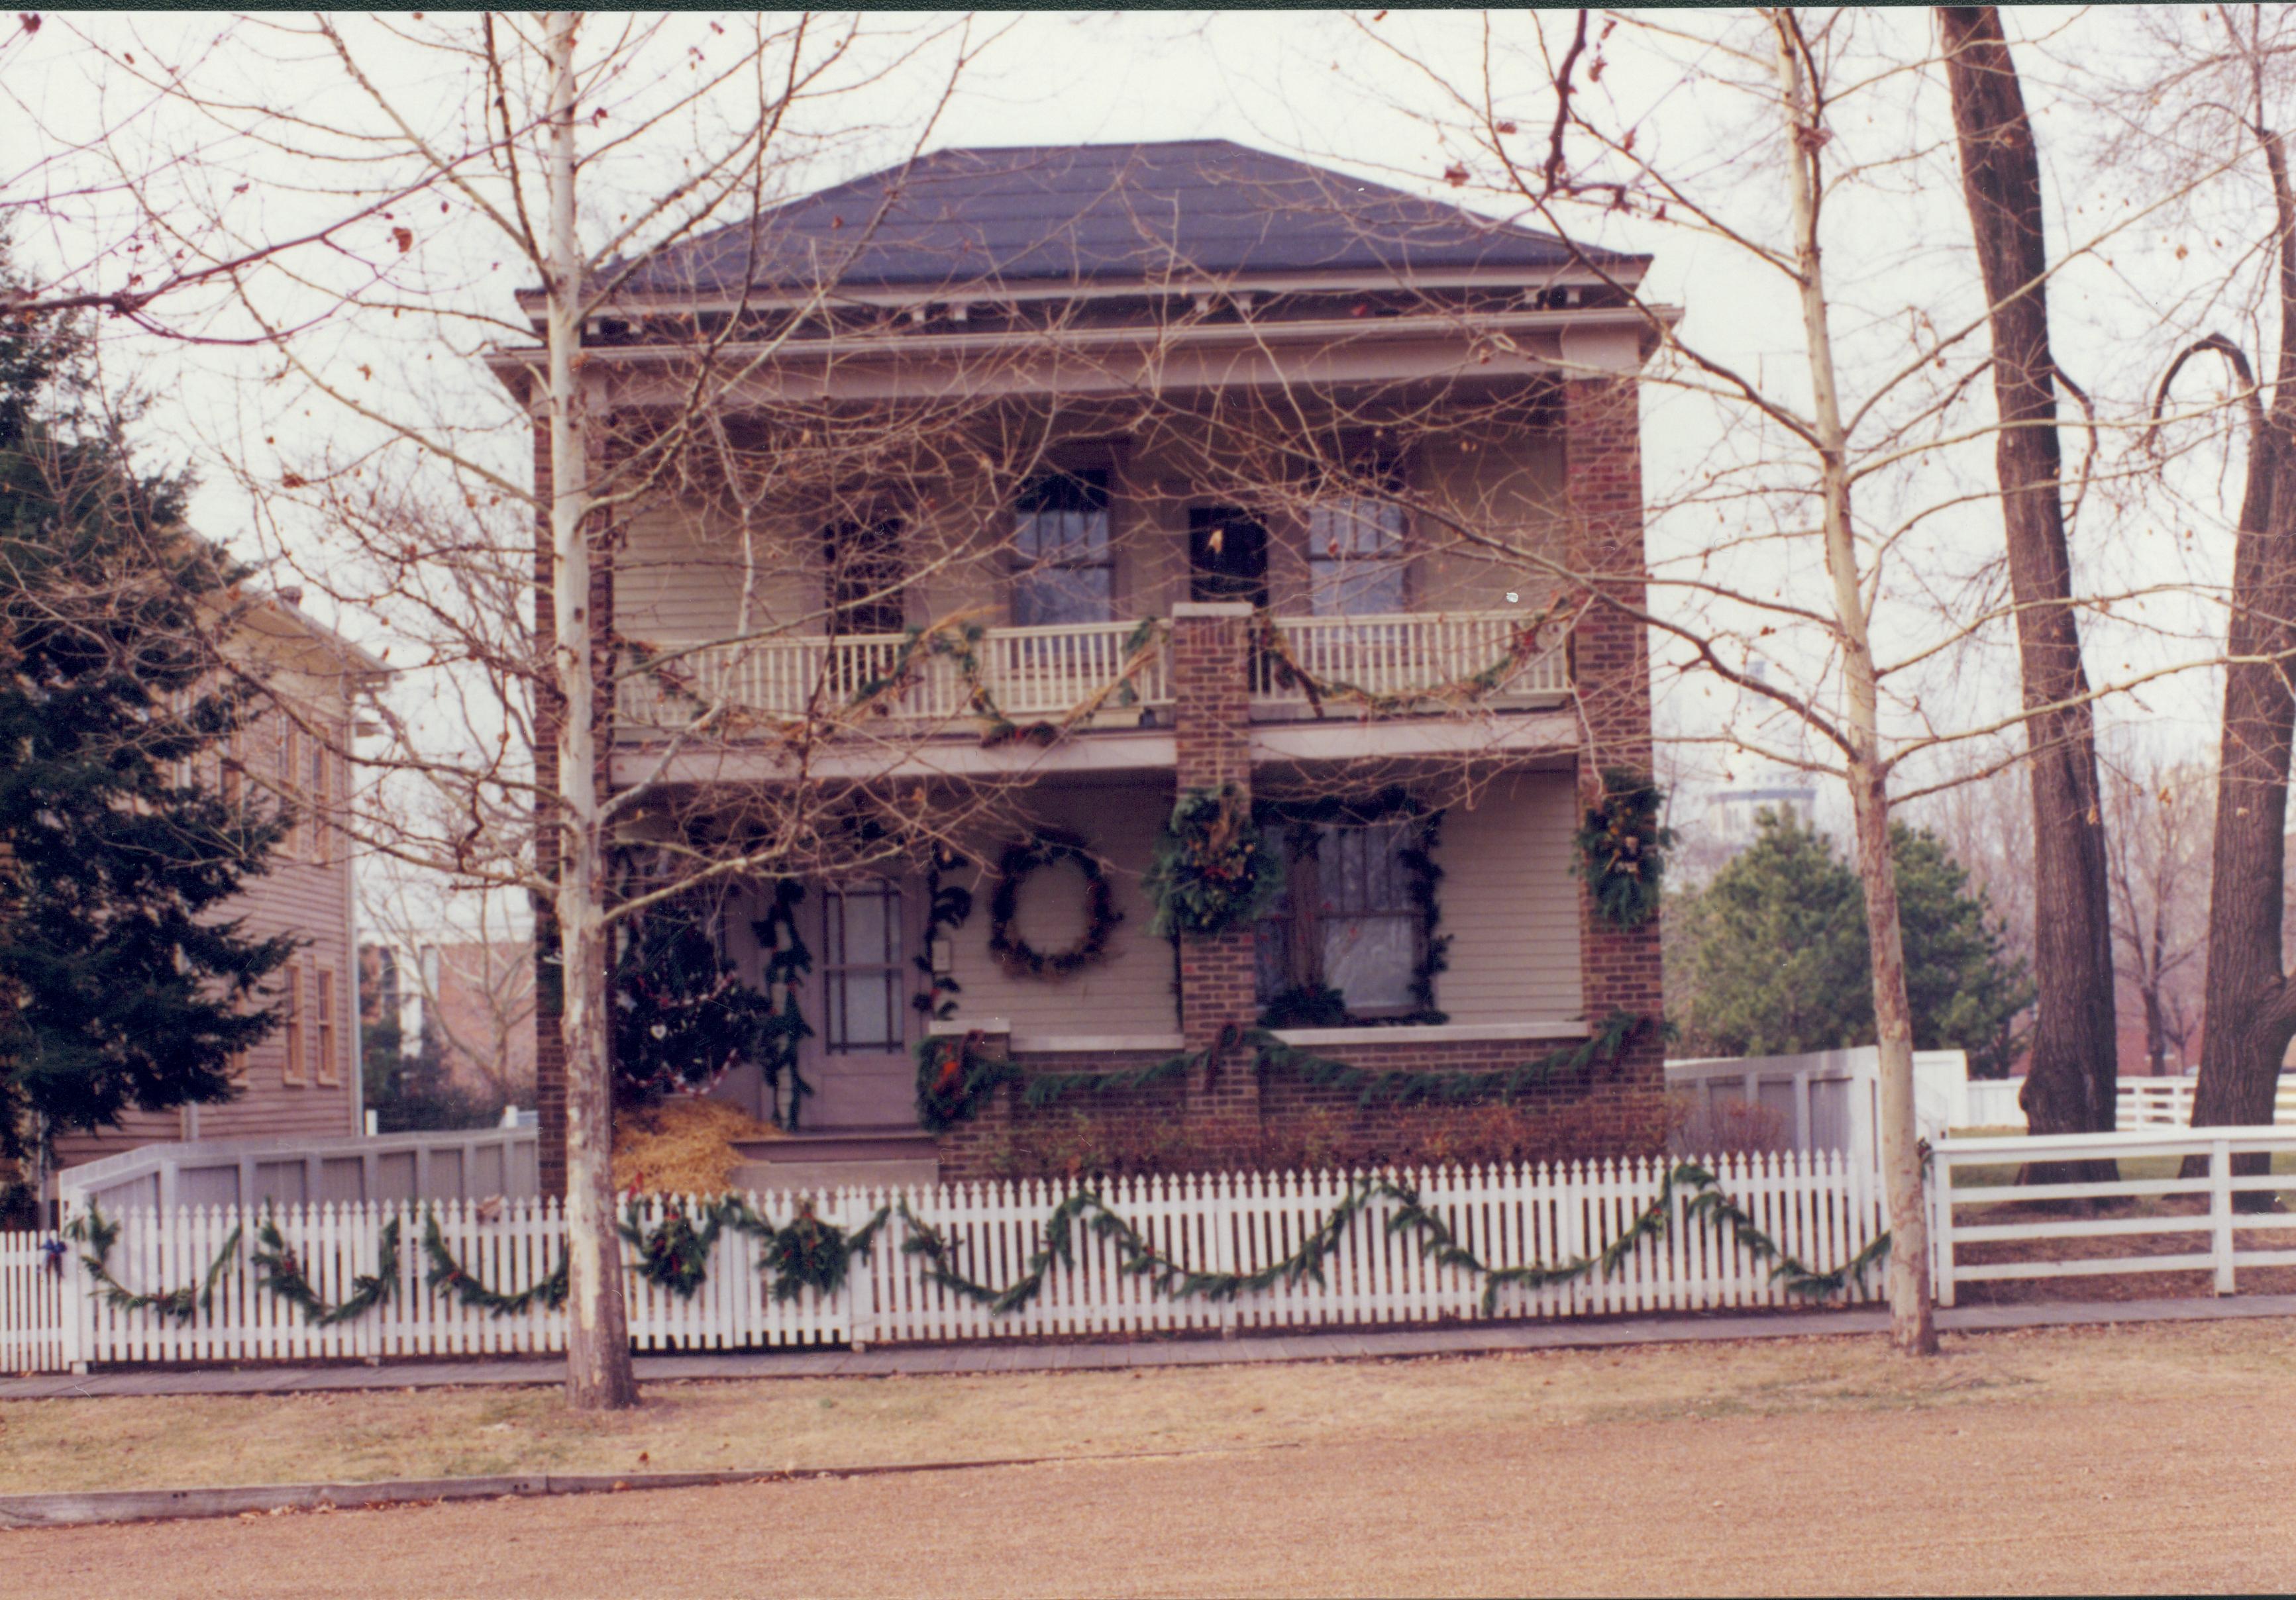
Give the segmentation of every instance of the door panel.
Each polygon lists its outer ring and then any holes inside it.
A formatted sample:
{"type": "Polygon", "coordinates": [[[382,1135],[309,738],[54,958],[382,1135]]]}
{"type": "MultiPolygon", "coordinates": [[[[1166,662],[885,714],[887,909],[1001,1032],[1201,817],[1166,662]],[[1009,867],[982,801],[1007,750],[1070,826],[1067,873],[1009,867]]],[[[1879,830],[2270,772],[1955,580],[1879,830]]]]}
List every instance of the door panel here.
{"type": "Polygon", "coordinates": [[[806,1104],[803,1122],[813,1127],[914,1127],[914,1066],[909,1049],[916,1013],[911,1004],[918,907],[900,880],[865,879],[824,888],[818,894],[819,938],[810,1012],[816,1037],[807,1041],[805,1074],[816,1091],[806,1104]]]}

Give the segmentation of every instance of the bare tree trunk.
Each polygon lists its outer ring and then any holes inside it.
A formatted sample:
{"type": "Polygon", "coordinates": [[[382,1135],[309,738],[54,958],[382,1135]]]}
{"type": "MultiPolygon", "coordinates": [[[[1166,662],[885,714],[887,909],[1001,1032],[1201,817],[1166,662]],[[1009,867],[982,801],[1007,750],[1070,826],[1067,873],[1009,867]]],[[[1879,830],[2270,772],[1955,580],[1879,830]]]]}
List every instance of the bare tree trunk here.
{"type": "MultiPolygon", "coordinates": [[[[2247,44],[2257,86],[2252,131],[2263,148],[2273,197],[2281,330],[2270,408],[2249,399],[2249,461],[2237,534],[2227,633],[2227,659],[2213,846],[2202,1057],[2193,1116],[2194,1125],[2268,1124],[2273,1121],[2277,1077],[2296,1024],[2296,999],[2282,966],[2288,775],[2296,708],[2287,675],[2296,633],[2290,621],[2296,592],[2296,499],[2284,481],[2296,428],[2296,205],[2282,135],[2266,124],[2261,63],[2228,14],[2223,20],[2236,48],[2247,44]]],[[[2229,355],[2245,384],[2251,375],[2228,340],[2211,344],[2229,355]]],[[[2261,1170],[2261,1160],[2243,1158],[2242,1170],[2261,1170]]]]}
{"type": "MultiPolygon", "coordinates": [[[[2071,597],[2062,498],[2054,364],[2048,335],[2040,173],[2033,133],[1996,7],[1939,7],[1969,216],[1990,308],[1994,384],[2000,424],[1996,446],[2012,590],[2016,607],[2034,824],[2036,1022],[2021,1101],[2033,1133],[2110,1131],[2114,1125],[2117,1075],[2114,976],[2103,807],[2089,694],[2071,597]]],[[[2033,1176],[2066,1181],[2106,1176],[2089,1163],[2052,1163],[2033,1176]]]]}
{"type": "Polygon", "coordinates": [[[1934,1354],[1937,1348],[1931,1291],[1923,1155],[1915,1129],[1911,1012],[1906,989],[1894,864],[1890,845],[1889,767],[1882,754],[1877,680],[1851,520],[1847,435],[1841,418],[1819,241],[1817,158],[1825,140],[1805,87],[1800,30],[1789,12],[1771,12],[1781,97],[1787,118],[1797,278],[1811,380],[1821,475],[1825,549],[1846,679],[1849,780],[1856,820],[1857,863],[1866,908],[1880,1072],[1880,1149],[1891,1241],[1889,1282],[1892,1343],[1906,1354],[1934,1354]]]}
{"type": "Polygon", "coordinates": [[[606,1047],[605,937],[592,638],[588,423],[578,363],[584,286],[577,226],[574,53],[580,13],[559,12],[546,20],[547,51],[554,78],[551,104],[546,331],[553,479],[552,523],[555,673],[562,711],[557,731],[559,856],[554,918],[562,943],[564,1002],[562,1024],[567,1083],[566,1219],[570,1269],[567,1395],[575,1409],[616,1409],[637,1403],[627,1326],[619,1238],[612,1227],[611,1106],[606,1047]]]}

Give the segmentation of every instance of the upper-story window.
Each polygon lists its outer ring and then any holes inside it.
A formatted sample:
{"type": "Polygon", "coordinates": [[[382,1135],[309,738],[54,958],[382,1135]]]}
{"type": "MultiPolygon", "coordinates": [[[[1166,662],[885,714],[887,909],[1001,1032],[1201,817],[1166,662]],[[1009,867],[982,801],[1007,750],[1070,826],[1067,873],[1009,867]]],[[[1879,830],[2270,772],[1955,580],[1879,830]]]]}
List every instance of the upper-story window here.
{"type": "Polygon", "coordinates": [[[1310,508],[1307,518],[1311,611],[1316,616],[1381,615],[1399,613],[1405,609],[1405,511],[1390,500],[1349,494],[1310,508]]]}
{"type": "Polygon", "coordinates": [[[887,634],[901,633],[906,618],[903,587],[906,575],[902,555],[900,519],[888,517],[865,522],[855,521],[834,524],[824,532],[824,557],[827,573],[825,599],[829,614],[829,632],[839,634],[887,634]]]}
{"type": "Polygon", "coordinates": [[[1103,469],[1047,473],[1026,482],[1016,500],[1016,543],[1012,613],[1017,626],[1106,622],[1113,619],[1112,567],[1108,474],[1103,469]]]}

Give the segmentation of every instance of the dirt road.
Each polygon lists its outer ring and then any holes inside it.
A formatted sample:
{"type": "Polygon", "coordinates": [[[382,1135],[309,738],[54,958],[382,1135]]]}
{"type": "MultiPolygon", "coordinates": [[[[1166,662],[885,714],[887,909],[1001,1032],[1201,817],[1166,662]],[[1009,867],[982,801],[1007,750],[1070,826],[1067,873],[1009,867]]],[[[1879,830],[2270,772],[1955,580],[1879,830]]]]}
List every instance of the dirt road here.
{"type": "Polygon", "coordinates": [[[2079,1405],[2046,1401],[1453,1432],[1386,1444],[1356,1442],[841,1481],[0,1535],[0,1568],[12,1596],[890,1596],[1898,1592],[2177,1592],[2296,1588],[2296,1430],[2276,1406],[2212,1397],[2079,1405]]]}

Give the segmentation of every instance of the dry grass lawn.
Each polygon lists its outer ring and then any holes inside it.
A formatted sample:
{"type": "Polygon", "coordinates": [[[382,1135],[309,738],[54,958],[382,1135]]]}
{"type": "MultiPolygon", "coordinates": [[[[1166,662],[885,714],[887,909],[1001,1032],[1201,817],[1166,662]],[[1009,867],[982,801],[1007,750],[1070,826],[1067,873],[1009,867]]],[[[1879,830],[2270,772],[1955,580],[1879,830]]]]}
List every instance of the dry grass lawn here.
{"type": "Polygon", "coordinates": [[[641,1410],[600,1418],[569,1414],[555,1389],[394,1391],[281,1397],[107,1398],[0,1402],[0,1492],[384,1479],[519,1472],[816,1466],[1425,1442],[1485,1432],[1556,1438],[1601,1424],[1837,1416],[1955,1408],[2106,1410],[2128,1401],[2210,1402],[2284,1416],[2296,1405],[2296,1323],[2262,1320],[1951,1335],[1936,1362],[1899,1359],[1877,1338],[1808,1338],[1401,1361],[1080,1373],[652,1384],[641,1410]]]}

